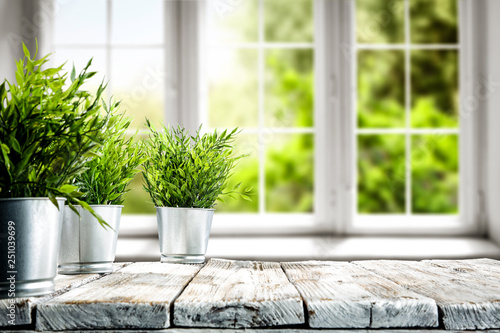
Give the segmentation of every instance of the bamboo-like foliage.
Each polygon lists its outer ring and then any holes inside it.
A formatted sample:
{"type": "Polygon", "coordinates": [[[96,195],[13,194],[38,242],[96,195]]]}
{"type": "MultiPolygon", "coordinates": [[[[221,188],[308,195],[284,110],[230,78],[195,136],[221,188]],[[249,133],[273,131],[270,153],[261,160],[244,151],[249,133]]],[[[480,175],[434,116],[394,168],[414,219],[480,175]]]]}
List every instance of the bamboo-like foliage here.
{"type": "MultiPolygon", "coordinates": [[[[0,198],[33,197],[47,197],[58,207],[56,196],[66,197],[73,210],[72,201],[93,212],[88,205],[78,199],[81,194],[74,185],[69,184],[71,180],[85,170],[84,161],[93,156],[96,149],[103,143],[106,136],[104,129],[108,127],[109,119],[109,110],[99,102],[106,85],[101,84],[94,96],[80,87],[97,73],[89,71],[92,59],[77,76],[74,66],[71,74],[61,72],[64,65],[54,68],[42,68],[49,60],[49,55],[35,61],[36,55],[32,58],[28,49],[23,44],[24,58],[17,61],[16,82],[12,83],[6,80],[0,85],[0,198]]],[[[101,224],[106,224],[100,217],[101,224]]]]}
{"type": "Polygon", "coordinates": [[[143,165],[144,187],[151,197],[155,207],[213,208],[222,195],[232,196],[236,194],[247,200],[251,200],[248,194],[252,189],[248,188],[244,192],[239,192],[240,183],[232,189],[226,192],[227,181],[236,162],[246,155],[235,155],[233,151],[233,145],[237,130],[220,132],[216,130],[212,133],[200,134],[201,128],[191,137],[186,129],[179,127],[164,127],[158,132],[147,120],[147,125],[150,131],[149,138],[142,144],[146,155],[146,161],[143,165]]]}
{"type": "MultiPolygon", "coordinates": [[[[140,171],[139,167],[144,162],[142,150],[140,149],[139,142],[135,141],[136,135],[126,139],[126,131],[130,125],[131,121],[122,114],[113,114],[111,117],[112,120],[107,130],[108,135],[105,143],[99,148],[95,157],[87,161],[85,165],[87,169],[75,179],[75,184],[84,195],[80,198],[88,204],[103,205],[120,205],[124,202],[123,195],[129,191],[127,187],[134,177],[140,171]]],[[[114,103],[111,108],[117,109],[120,103],[114,103]]]]}

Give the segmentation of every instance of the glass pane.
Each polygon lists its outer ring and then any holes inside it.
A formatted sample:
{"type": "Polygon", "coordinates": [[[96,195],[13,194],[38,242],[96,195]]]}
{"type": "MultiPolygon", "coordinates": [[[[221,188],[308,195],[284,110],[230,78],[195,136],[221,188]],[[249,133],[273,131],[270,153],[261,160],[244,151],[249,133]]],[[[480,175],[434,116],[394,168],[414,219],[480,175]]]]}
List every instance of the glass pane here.
{"type": "Polygon", "coordinates": [[[265,125],[271,127],[313,127],[314,99],[313,50],[273,50],[266,52],[266,78],[265,101],[265,125]]]}
{"type": "MultiPolygon", "coordinates": [[[[94,94],[103,80],[107,80],[106,69],[106,55],[104,49],[93,49],[89,48],[81,49],[70,49],[58,48],[51,57],[51,65],[59,66],[66,62],[64,69],[66,72],[70,73],[74,64],[76,73],[79,73],[87,64],[90,59],[92,59],[92,64],[89,69],[92,72],[98,72],[95,76],[87,80],[87,81],[81,88],[90,91],[94,94]]],[[[106,90],[103,97],[109,96],[110,92],[106,90]]],[[[69,78],[66,82],[70,83],[69,78]]]]}
{"type": "Polygon", "coordinates": [[[207,62],[209,85],[209,127],[255,127],[258,123],[258,114],[257,51],[248,49],[212,49],[208,51],[208,64],[207,62]]]}
{"type": "Polygon", "coordinates": [[[209,0],[208,5],[208,40],[213,43],[236,42],[257,42],[258,38],[258,0],[209,0]]]}
{"type": "Polygon", "coordinates": [[[393,127],[402,127],[405,123],[405,78],[404,51],[395,50],[389,51],[379,51],[366,50],[358,52],[358,127],[370,127],[374,128],[393,127]]]}
{"type": "Polygon", "coordinates": [[[217,212],[240,212],[245,213],[254,212],[254,213],[258,212],[259,199],[258,176],[259,171],[258,160],[258,155],[259,147],[257,135],[243,134],[239,134],[236,140],[236,154],[247,154],[249,156],[239,160],[238,164],[235,168],[233,175],[228,183],[228,190],[232,189],[237,184],[241,182],[240,190],[244,190],[247,188],[252,188],[251,196],[252,202],[242,199],[236,196],[236,200],[227,196],[223,196],[224,202],[218,201],[215,208],[217,212]]]}
{"type": "Polygon", "coordinates": [[[458,139],[457,135],[413,135],[412,141],[412,213],[458,213],[458,186],[459,180],[458,163],[459,159],[458,148],[458,139]]]}
{"type": "Polygon", "coordinates": [[[119,44],[159,44],[163,43],[163,33],[164,29],[163,20],[163,0],[151,0],[138,2],[135,0],[118,0],[112,2],[112,43],[119,44]]]}
{"type": "Polygon", "coordinates": [[[418,50],[411,53],[411,79],[412,101],[411,123],[413,127],[458,127],[458,62],[457,51],[453,50],[418,50]]]}
{"type": "Polygon", "coordinates": [[[312,134],[279,134],[268,132],[265,139],[269,143],[266,150],[265,171],[266,193],[266,208],[267,212],[313,212],[314,188],[314,138],[312,134]]]}
{"type": "Polygon", "coordinates": [[[156,126],[164,120],[164,86],[165,74],[163,63],[163,51],[160,49],[131,50],[122,49],[112,51],[112,85],[114,97],[118,100],[122,100],[121,109],[127,111],[127,115],[133,119],[131,127],[140,127],[145,125],[145,118],[147,118],[156,126]]]}
{"type": "Polygon", "coordinates": [[[73,0],[71,1],[59,1],[55,3],[54,40],[54,44],[104,44],[106,40],[106,1],[100,0],[73,0]]]}
{"type": "Polygon", "coordinates": [[[457,0],[413,0],[409,2],[410,4],[410,22],[411,42],[424,44],[427,43],[458,43],[458,31],[457,26],[458,22],[457,7],[457,0]]]}
{"type": "Polygon", "coordinates": [[[129,186],[130,191],[125,194],[124,198],[125,200],[123,204],[124,206],[122,212],[124,214],[155,214],[156,210],[154,205],[149,195],[143,188],[143,180],[142,173],[138,173],[129,186]]]}
{"type": "MultiPolygon", "coordinates": [[[[128,189],[131,190],[124,195],[124,201],[123,206],[122,213],[127,214],[155,214],[156,212],[155,207],[149,195],[143,188],[144,181],[143,180],[142,172],[139,172],[134,178],[132,182],[129,184],[128,189]]],[[[140,135],[136,135],[136,140],[144,140],[148,138],[147,133],[140,135]]]]}
{"type": "Polygon", "coordinates": [[[405,135],[358,135],[358,213],[403,213],[405,209],[405,135]]]}
{"type": "Polygon", "coordinates": [[[313,0],[264,0],[265,41],[272,42],[313,42],[313,0]]]}
{"type": "Polygon", "coordinates": [[[358,43],[404,43],[404,0],[356,0],[356,34],[358,43]]]}

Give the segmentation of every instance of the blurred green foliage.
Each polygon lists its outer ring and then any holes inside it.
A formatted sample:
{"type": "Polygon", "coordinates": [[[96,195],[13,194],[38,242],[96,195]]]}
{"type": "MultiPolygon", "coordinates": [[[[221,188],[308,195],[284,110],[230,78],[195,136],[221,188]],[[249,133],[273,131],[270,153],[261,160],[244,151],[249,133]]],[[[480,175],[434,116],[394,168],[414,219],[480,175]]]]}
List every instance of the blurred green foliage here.
{"type": "Polygon", "coordinates": [[[458,43],[458,21],[457,0],[410,0],[410,19],[411,42],[416,44],[437,43],[458,43]]]}
{"type": "Polygon", "coordinates": [[[404,51],[399,50],[381,51],[363,50],[358,52],[358,98],[357,102],[358,116],[358,127],[362,128],[371,127],[375,128],[394,127],[405,127],[405,82],[404,59],[404,51]]]}
{"type": "MultiPolygon", "coordinates": [[[[358,212],[363,213],[401,213],[405,211],[406,168],[411,167],[412,213],[458,213],[458,140],[456,135],[412,135],[410,158],[406,158],[405,135],[358,135],[358,212]]],[[[415,128],[458,128],[458,54],[456,50],[413,50],[410,54],[411,119],[409,124],[415,128]]],[[[405,106],[405,51],[393,50],[363,50],[358,52],[358,126],[364,128],[404,128],[406,123],[405,106]]],[[[457,19],[456,0],[410,0],[410,36],[412,43],[457,43],[457,19]]],[[[399,0],[375,1],[357,0],[357,38],[359,43],[404,43],[403,27],[405,18],[399,12],[404,4],[399,0]]]]}
{"type": "Polygon", "coordinates": [[[458,186],[459,182],[458,151],[458,139],[457,135],[414,135],[412,138],[412,149],[411,162],[413,171],[412,176],[412,213],[458,213],[458,186]]]}

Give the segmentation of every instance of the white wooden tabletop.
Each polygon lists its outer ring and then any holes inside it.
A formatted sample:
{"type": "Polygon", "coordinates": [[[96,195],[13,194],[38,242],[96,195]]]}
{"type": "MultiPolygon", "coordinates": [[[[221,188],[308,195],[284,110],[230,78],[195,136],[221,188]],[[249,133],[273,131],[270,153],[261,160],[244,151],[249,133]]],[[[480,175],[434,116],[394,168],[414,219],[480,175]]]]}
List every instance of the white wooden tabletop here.
{"type": "Polygon", "coordinates": [[[500,261],[490,259],[403,261],[382,260],[345,262],[333,261],[308,261],[283,263],[213,259],[202,265],[186,265],[155,262],[116,263],[114,273],[70,276],[58,275],[55,293],[41,297],[15,299],[15,326],[9,325],[11,299],[0,300],[0,331],[16,329],[46,331],[79,330],[105,330],[116,331],[128,329],[153,330],[170,328],[174,331],[204,331],[203,328],[224,329],[248,328],[253,329],[280,328],[288,332],[321,329],[422,329],[435,331],[489,329],[500,329],[500,261]]]}

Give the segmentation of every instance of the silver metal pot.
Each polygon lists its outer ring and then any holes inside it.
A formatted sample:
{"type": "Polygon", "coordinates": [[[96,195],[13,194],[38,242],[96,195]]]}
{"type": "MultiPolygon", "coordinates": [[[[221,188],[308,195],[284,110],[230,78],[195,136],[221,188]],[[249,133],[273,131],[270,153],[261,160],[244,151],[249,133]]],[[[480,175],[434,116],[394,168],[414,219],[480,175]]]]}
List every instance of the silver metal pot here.
{"type": "Polygon", "coordinates": [[[117,240],[122,207],[121,205],[91,205],[94,211],[102,217],[113,229],[102,227],[94,216],[80,206],[75,206],[80,214],[80,217],[67,206],[65,206],[61,243],[59,254],[59,274],[66,274],[105,273],[112,272],[112,267],[115,257],[117,240]]]}
{"type": "Polygon", "coordinates": [[[29,198],[16,198],[0,199],[0,298],[23,297],[38,296],[54,292],[54,279],[57,273],[57,255],[59,250],[64,203],[65,198],[57,198],[59,209],[47,198],[29,198]]]}
{"type": "Polygon", "coordinates": [[[161,257],[161,262],[174,263],[204,263],[214,211],[213,209],[183,208],[156,207],[158,229],[161,257]]]}

